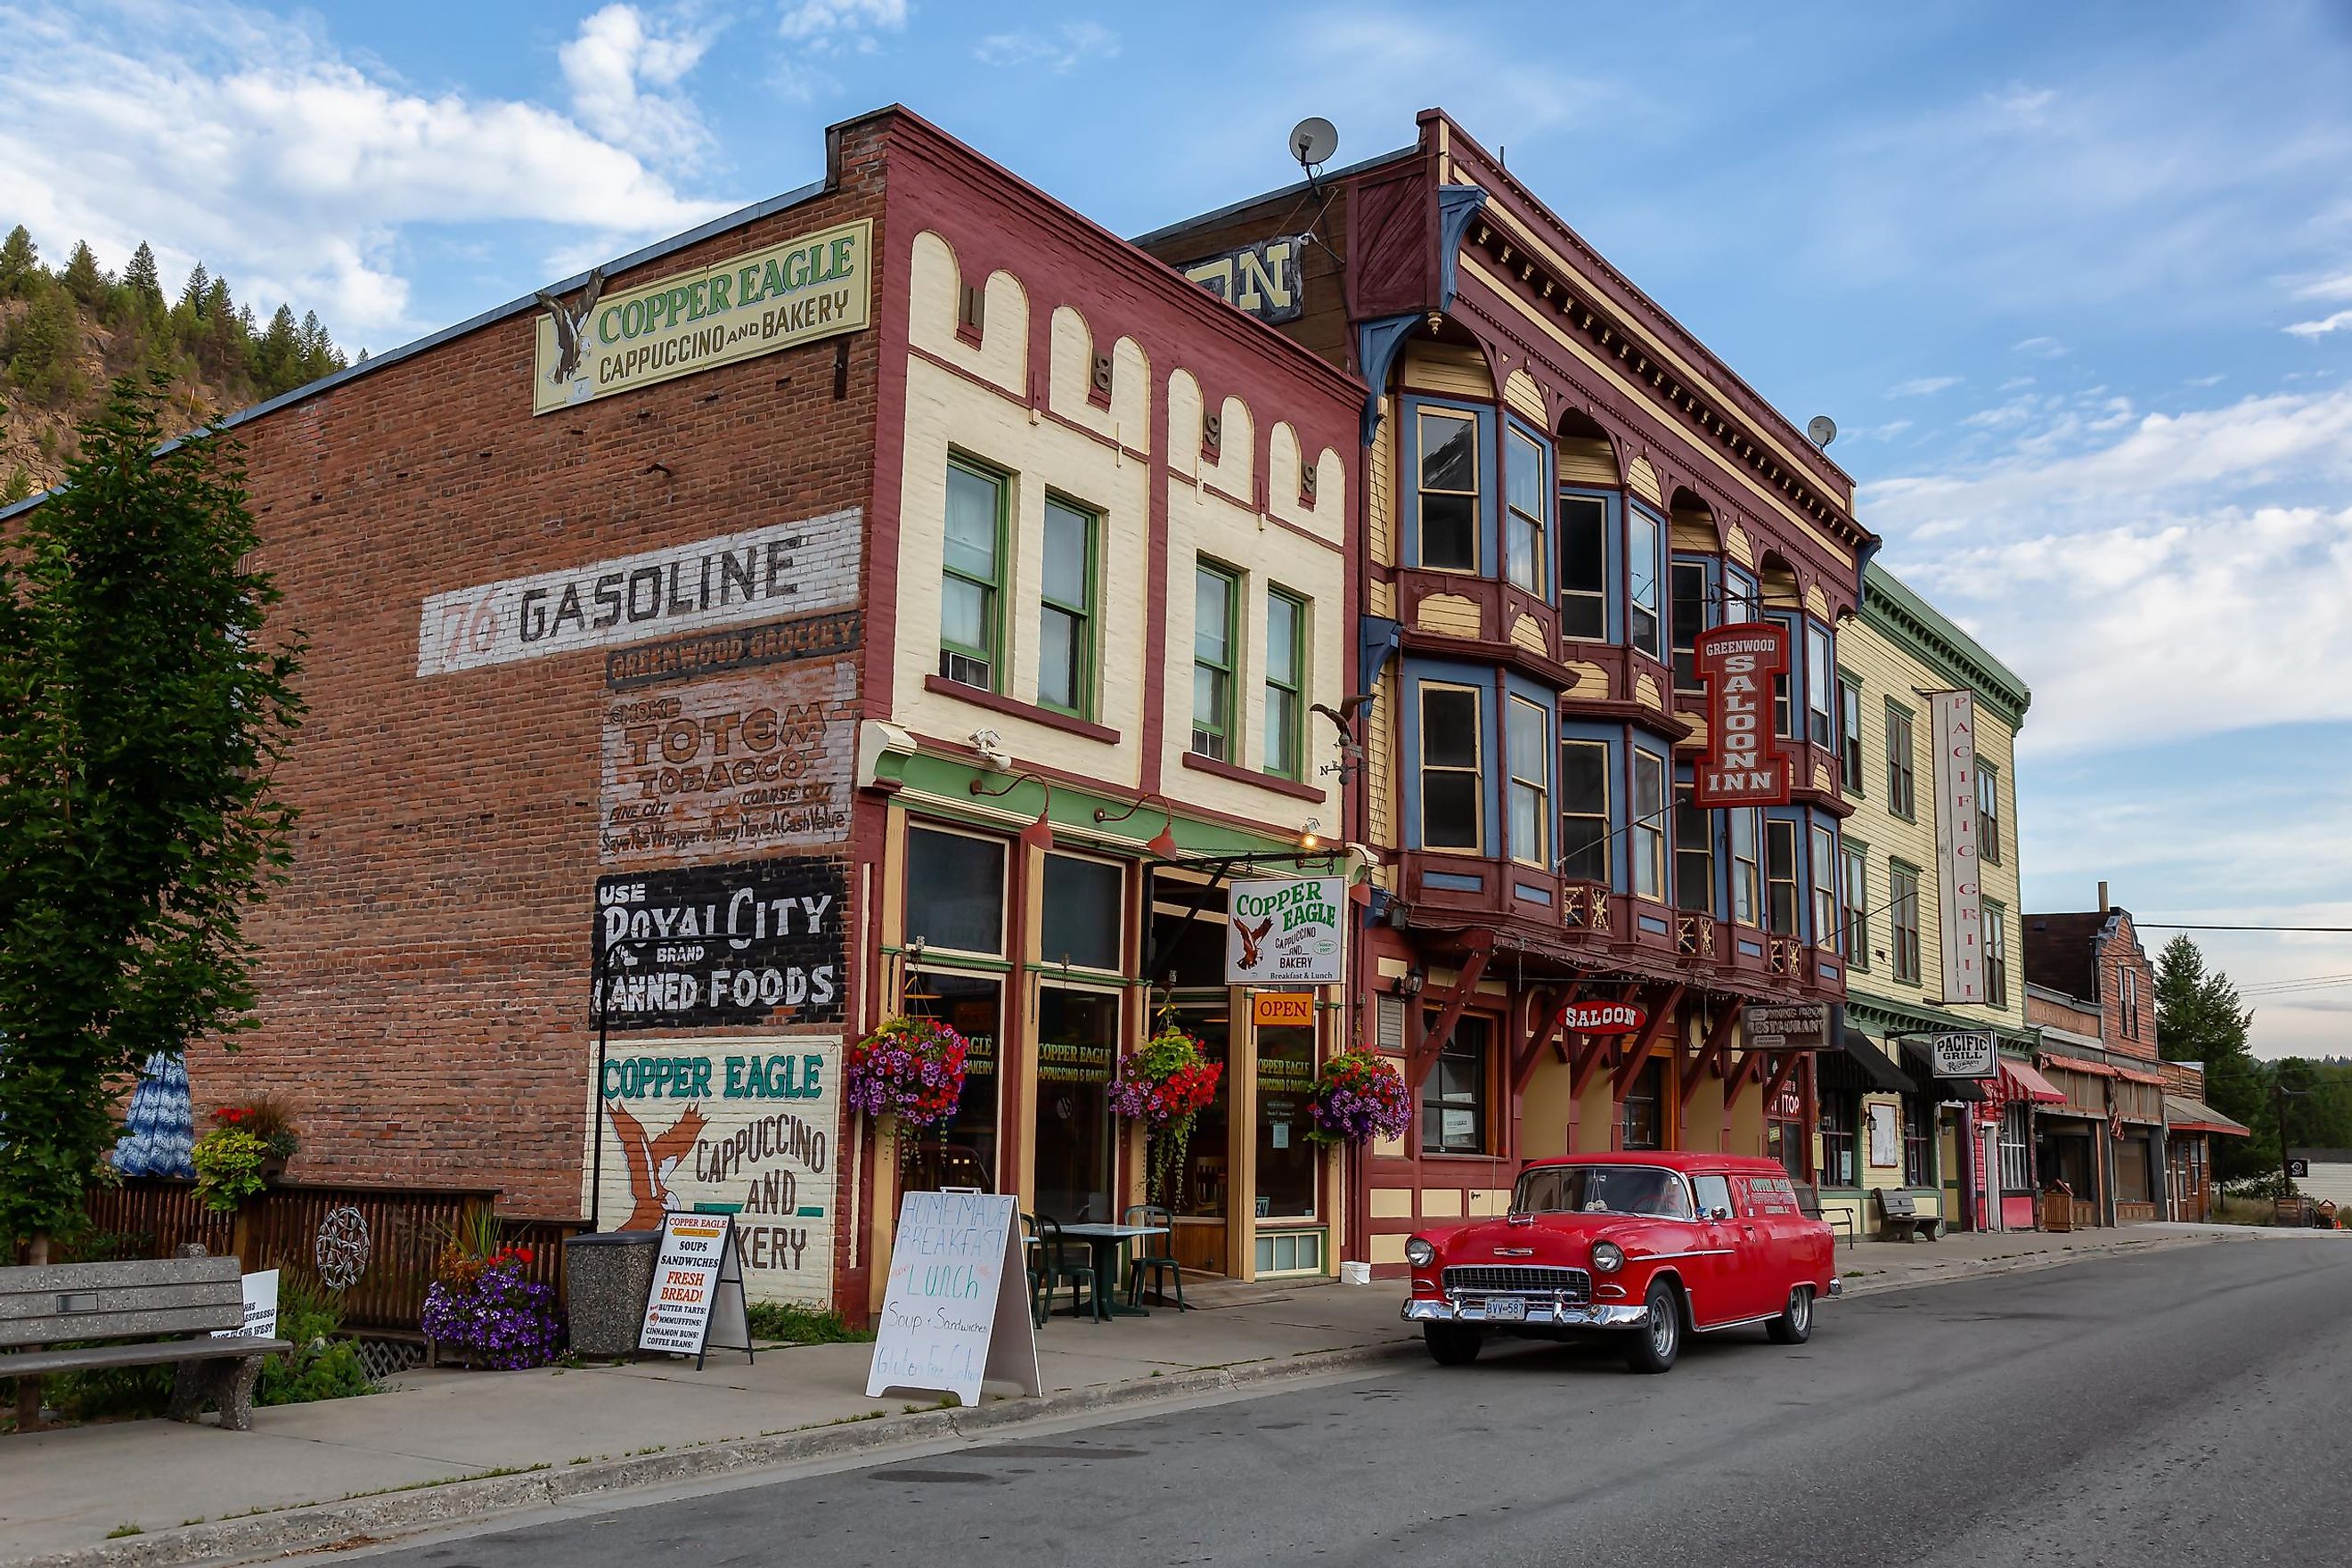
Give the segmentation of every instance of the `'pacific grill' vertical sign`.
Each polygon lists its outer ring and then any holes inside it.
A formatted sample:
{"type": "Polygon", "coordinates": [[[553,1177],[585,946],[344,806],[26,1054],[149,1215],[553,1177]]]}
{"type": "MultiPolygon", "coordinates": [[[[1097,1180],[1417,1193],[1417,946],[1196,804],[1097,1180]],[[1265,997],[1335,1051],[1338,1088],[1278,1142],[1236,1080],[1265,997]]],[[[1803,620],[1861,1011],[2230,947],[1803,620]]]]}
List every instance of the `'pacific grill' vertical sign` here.
{"type": "Polygon", "coordinates": [[[820,857],[789,856],[756,861],[604,879],[596,884],[595,942],[602,980],[598,1002],[611,1029],[835,1022],[843,1017],[845,882],[838,866],[820,857]]]}
{"type": "Polygon", "coordinates": [[[1729,624],[1700,633],[1695,643],[1696,664],[1707,691],[1707,749],[1694,769],[1694,805],[1703,807],[1782,805],[1790,799],[1791,766],[1777,746],[1772,721],[1772,682],[1790,668],[1788,628],[1773,621],[1729,624]]]}
{"type": "Polygon", "coordinates": [[[1944,690],[1930,695],[1937,794],[1936,816],[1943,997],[1945,1003],[1983,1003],[1986,997],[1982,942],[1982,902],[1979,856],[1973,693],[1944,690]]]}

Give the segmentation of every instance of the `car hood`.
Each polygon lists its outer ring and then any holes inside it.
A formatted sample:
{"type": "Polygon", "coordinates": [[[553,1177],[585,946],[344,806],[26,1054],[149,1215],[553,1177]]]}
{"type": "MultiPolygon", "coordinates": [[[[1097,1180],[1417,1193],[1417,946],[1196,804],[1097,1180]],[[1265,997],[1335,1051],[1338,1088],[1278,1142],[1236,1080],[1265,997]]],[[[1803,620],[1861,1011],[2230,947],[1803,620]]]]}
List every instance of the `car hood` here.
{"type": "Polygon", "coordinates": [[[1553,1213],[1535,1216],[1531,1223],[1514,1224],[1499,1219],[1474,1223],[1430,1238],[1438,1249],[1440,1265],[1512,1263],[1586,1267],[1594,1243],[1606,1238],[1633,1256],[1675,1248],[1678,1243],[1667,1239],[1667,1234],[1686,1235],[1687,1223],[1608,1213],[1553,1213]]]}

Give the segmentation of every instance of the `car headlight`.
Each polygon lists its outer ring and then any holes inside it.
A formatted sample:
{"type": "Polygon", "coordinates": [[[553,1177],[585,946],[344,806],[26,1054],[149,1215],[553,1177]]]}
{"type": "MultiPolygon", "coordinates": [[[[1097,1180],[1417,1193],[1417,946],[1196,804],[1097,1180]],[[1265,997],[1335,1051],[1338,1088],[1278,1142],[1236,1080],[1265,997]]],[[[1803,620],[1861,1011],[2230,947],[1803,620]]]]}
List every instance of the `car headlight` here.
{"type": "Polygon", "coordinates": [[[1625,1254],[1616,1244],[1604,1240],[1596,1243],[1591,1250],[1591,1260],[1595,1272],[1612,1275],[1622,1269],[1625,1261],[1625,1254]]]}
{"type": "Polygon", "coordinates": [[[1433,1246],[1428,1241],[1417,1236],[1408,1240],[1404,1248],[1405,1259],[1410,1266],[1415,1268],[1423,1268],[1429,1267],[1435,1256],[1433,1246]]]}

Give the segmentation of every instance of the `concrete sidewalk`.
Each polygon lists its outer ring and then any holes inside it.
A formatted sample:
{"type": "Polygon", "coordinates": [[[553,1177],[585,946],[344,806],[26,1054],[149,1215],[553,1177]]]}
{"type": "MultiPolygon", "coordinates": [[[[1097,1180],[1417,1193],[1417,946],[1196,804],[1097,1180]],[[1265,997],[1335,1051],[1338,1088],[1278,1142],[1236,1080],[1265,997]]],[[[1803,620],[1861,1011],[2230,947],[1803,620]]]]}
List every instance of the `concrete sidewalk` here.
{"type": "MultiPolygon", "coordinates": [[[[517,1373],[415,1372],[374,1397],[258,1410],[250,1435],[149,1420],[0,1437],[0,1563],[161,1564],[327,1543],[598,1491],[812,1458],[905,1438],[929,1438],[1104,1404],[1219,1392],[1256,1381],[1417,1352],[1417,1340],[1398,1319],[1399,1289],[1393,1284],[1187,1287],[1201,1310],[1095,1324],[1057,1318],[1039,1336],[1045,1401],[992,1399],[977,1412],[940,1412],[916,1396],[865,1397],[868,1344],[777,1347],[747,1366],[740,1354],[714,1353],[706,1370],[670,1361],[517,1373]]],[[[1954,1237],[1938,1243],[1841,1245],[1839,1265],[1855,1295],[2168,1247],[2333,1236],[2215,1226],[2141,1226],[2124,1230],[1954,1237]]]]}

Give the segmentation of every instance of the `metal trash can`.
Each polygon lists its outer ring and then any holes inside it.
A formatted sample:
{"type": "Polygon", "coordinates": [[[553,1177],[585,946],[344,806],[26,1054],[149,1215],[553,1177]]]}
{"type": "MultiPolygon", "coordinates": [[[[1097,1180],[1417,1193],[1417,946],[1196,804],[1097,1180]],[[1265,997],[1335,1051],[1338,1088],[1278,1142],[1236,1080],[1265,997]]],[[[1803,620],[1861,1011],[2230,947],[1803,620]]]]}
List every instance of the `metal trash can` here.
{"type": "Polygon", "coordinates": [[[564,1263],[571,1350],[578,1355],[595,1357],[617,1357],[634,1354],[655,1275],[661,1232],[646,1229],[585,1234],[565,1238],[564,1263]]]}

